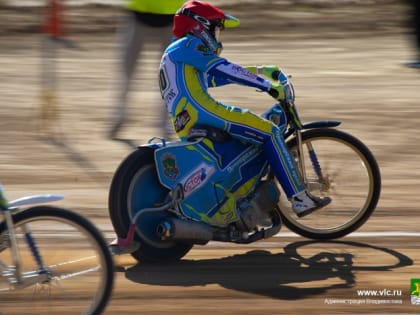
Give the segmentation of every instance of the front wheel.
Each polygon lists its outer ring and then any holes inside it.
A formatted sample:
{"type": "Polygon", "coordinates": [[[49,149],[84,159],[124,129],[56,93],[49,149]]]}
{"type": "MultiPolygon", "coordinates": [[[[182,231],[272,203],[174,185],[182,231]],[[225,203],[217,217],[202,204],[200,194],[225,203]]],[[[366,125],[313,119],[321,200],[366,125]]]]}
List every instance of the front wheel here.
{"type": "Polygon", "coordinates": [[[114,271],[112,257],[100,232],[89,220],[74,212],[60,208],[45,206],[33,207],[13,215],[13,225],[15,237],[17,241],[17,251],[20,257],[20,266],[15,264],[9,238],[13,235],[7,230],[4,222],[0,223],[0,306],[1,314],[69,314],[80,314],[97,315],[102,314],[111,296],[114,277],[114,271]],[[21,273],[20,281],[14,273],[20,269],[21,273]]]}
{"type": "MultiPolygon", "coordinates": [[[[280,206],[283,221],[289,229],[298,234],[313,239],[333,239],[342,237],[356,230],[366,222],[373,212],[380,197],[381,183],[380,171],[377,162],[369,149],[355,137],[336,129],[322,128],[308,130],[302,133],[304,167],[306,176],[306,187],[315,196],[328,196],[332,198],[332,202],[327,206],[303,218],[298,218],[291,209],[289,201],[282,195],[280,206]]],[[[298,164],[297,142],[295,138],[287,142],[290,149],[298,164]]]]}

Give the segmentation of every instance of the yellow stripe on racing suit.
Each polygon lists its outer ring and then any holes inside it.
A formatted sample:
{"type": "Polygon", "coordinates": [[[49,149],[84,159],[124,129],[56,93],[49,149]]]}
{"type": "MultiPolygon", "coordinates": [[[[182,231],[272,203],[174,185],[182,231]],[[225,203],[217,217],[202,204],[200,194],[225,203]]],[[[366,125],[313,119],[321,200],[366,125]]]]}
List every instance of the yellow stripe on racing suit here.
{"type": "Polygon", "coordinates": [[[282,135],[282,130],[271,122],[257,115],[246,109],[227,105],[217,101],[208,93],[208,88],[234,83],[257,88],[263,91],[269,91],[272,82],[252,73],[239,65],[230,62],[214,53],[210,53],[199,38],[189,35],[173,42],[165,51],[161,60],[160,71],[160,85],[162,96],[172,117],[175,129],[179,137],[185,141],[191,128],[196,125],[209,125],[229,132],[233,137],[257,144],[262,145],[267,159],[274,171],[286,194],[289,198],[304,189],[301,182],[293,161],[282,135]]]}

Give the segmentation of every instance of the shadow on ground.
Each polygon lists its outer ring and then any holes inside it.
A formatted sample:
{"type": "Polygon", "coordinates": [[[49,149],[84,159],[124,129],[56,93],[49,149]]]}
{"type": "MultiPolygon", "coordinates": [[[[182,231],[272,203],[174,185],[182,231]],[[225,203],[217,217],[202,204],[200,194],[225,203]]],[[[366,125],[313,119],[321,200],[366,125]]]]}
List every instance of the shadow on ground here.
{"type": "Polygon", "coordinates": [[[355,271],[390,271],[394,269],[412,265],[412,259],[392,249],[370,245],[362,243],[337,241],[327,242],[303,241],[289,244],[282,253],[274,253],[264,250],[253,250],[246,253],[222,258],[197,260],[185,260],[172,264],[146,264],[140,263],[124,270],[127,279],[137,283],[164,286],[202,286],[210,284],[217,284],[225,288],[284,300],[301,299],[310,296],[322,294],[329,290],[350,288],[356,284],[355,271]],[[354,253],[362,249],[371,257],[368,265],[355,264],[354,253]],[[318,250],[314,255],[312,245],[315,245],[318,250]],[[384,261],[390,261],[391,257],[392,264],[383,264],[384,261]],[[325,246],[325,250],[319,251],[320,246],[325,246]],[[342,251],[336,251],[339,247],[343,247],[342,251]],[[303,256],[302,252],[312,253],[303,256]],[[391,256],[384,260],[385,256],[391,256]]]}

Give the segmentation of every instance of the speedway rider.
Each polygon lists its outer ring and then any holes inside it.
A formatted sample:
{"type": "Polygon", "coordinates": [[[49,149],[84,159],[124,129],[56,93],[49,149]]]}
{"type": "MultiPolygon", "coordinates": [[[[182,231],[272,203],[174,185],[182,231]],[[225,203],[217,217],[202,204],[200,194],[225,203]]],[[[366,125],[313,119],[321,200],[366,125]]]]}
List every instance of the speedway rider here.
{"type": "Polygon", "coordinates": [[[223,47],[219,40],[220,32],[225,28],[237,27],[240,23],[238,19],[227,14],[218,8],[208,3],[194,0],[189,0],[177,12],[174,18],[173,33],[176,38],[167,48],[162,56],[160,68],[160,86],[161,92],[173,121],[175,130],[180,138],[184,140],[188,137],[190,129],[196,125],[206,125],[221,129],[229,133],[233,137],[253,143],[261,144],[268,161],[287,196],[292,203],[292,207],[298,216],[302,217],[317,209],[324,207],[332,201],[329,197],[316,197],[306,191],[296,168],[294,160],[288,149],[282,134],[286,126],[278,126],[267,120],[245,109],[227,105],[217,101],[208,94],[208,88],[234,83],[251,87],[267,92],[278,101],[284,100],[288,93],[287,89],[291,88],[289,83],[282,85],[274,84],[258,74],[271,78],[273,71],[278,71],[278,67],[268,66],[249,67],[245,68],[229,61],[219,56],[223,47]]]}

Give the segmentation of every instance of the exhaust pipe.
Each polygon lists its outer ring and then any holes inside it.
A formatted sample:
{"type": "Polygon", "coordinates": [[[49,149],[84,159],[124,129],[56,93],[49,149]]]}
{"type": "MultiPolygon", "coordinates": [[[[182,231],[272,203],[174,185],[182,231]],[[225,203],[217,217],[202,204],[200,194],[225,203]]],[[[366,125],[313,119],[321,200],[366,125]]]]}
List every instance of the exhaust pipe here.
{"type": "Polygon", "coordinates": [[[186,240],[204,244],[213,239],[214,235],[212,229],[209,225],[202,223],[194,221],[178,219],[179,218],[170,218],[160,223],[157,227],[157,234],[160,236],[161,240],[186,240]]]}

